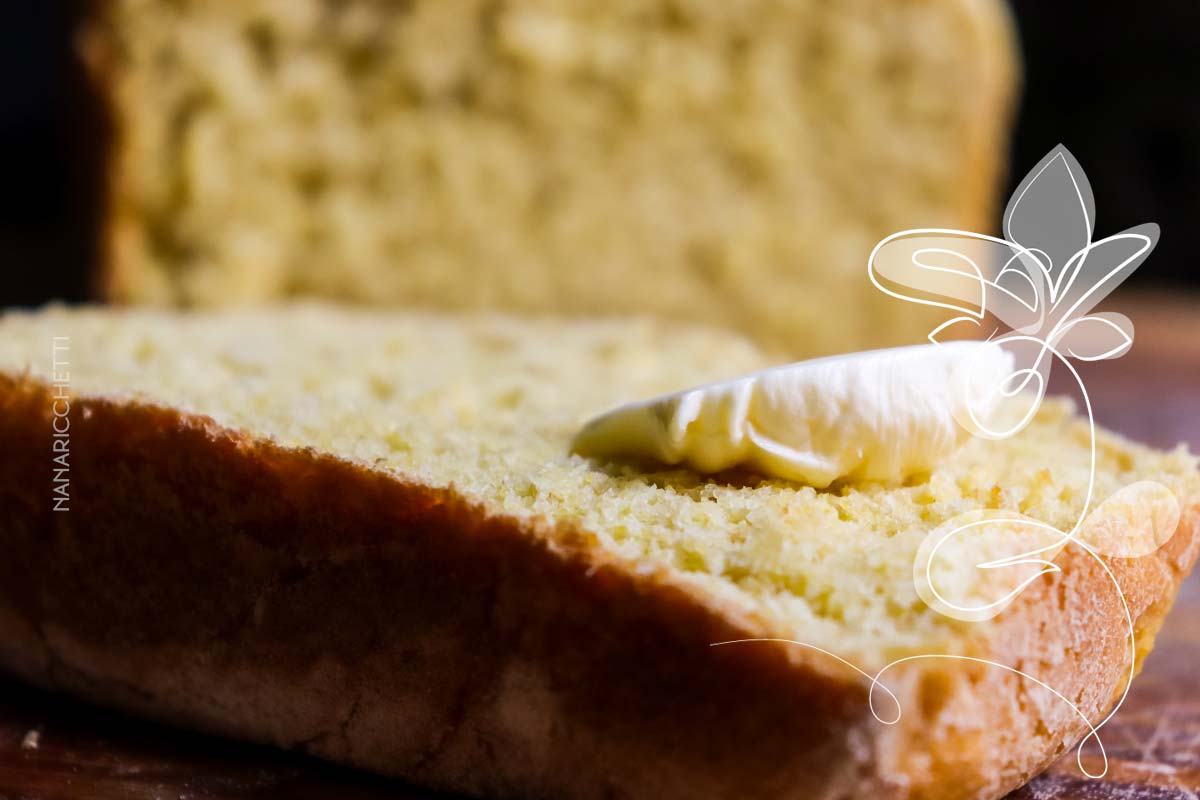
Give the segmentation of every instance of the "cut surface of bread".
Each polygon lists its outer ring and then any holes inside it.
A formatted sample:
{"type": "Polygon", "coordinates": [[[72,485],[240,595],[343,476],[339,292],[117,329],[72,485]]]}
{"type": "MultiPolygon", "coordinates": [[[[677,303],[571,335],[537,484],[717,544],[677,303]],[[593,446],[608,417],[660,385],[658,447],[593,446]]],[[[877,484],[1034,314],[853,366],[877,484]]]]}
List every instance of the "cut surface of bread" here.
{"type": "Polygon", "coordinates": [[[1013,42],[1000,0],[797,1],[654,0],[599,4],[574,0],[419,2],[231,0],[172,2],[122,0],[103,4],[80,25],[81,51],[111,109],[117,135],[110,178],[110,258],[104,292],[116,300],[193,305],[248,303],[279,296],[314,295],[366,303],[594,314],[647,313],[737,327],[778,351],[806,355],[911,342],[928,331],[928,314],[873,293],[863,280],[867,256],[879,238],[915,226],[990,230],[1015,77],[1013,42]]]}
{"type": "MultiPolygon", "coordinates": [[[[843,484],[824,491],[741,473],[708,476],[650,465],[598,463],[569,453],[570,438],[587,417],[619,403],[768,366],[757,347],[727,333],[651,320],[558,321],[416,313],[352,313],[317,305],[244,312],[63,311],[6,315],[0,325],[0,441],[4,448],[0,542],[8,554],[0,578],[0,659],[29,678],[171,721],[291,747],[438,787],[498,797],[997,797],[1042,768],[1087,730],[1079,715],[1051,694],[1001,668],[947,658],[916,658],[891,668],[881,678],[904,710],[899,723],[885,726],[870,713],[867,680],[823,650],[871,674],[897,658],[938,655],[981,658],[1026,671],[1063,693],[1094,725],[1114,702],[1128,678],[1129,628],[1105,569],[1073,546],[1054,558],[1063,572],[1039,578],[1002,615],[985,622],[956,621],[925,606],[913,586],[913,560],[926,534],[965,510],[1005,508],[1068,530],[1083,508],[1088,475],[1089,430],[1065,402],[1047,401],[1029,428],[1006,441],[973,440],[941,466],[902,485],[843,484]],[[54,513],[51,492],[55,340],[68,345],[71,435],[71,511],[54,513]],[[714,643],[748,637],[796,640],[722,645],[714,643]]],[[[1178,531],[1162,549],[1141,559],[1105,559],[1128,602],[1140,662],[1196,554],[1200,483],[1192,455],[1149,450],[1100,431],[1093,507],[1136,480],[1157,480],[1175,492],[1184,511],[1178,531]]],[[[890,718],[883,693],[875,692],[877,713],[890,718]]]]}

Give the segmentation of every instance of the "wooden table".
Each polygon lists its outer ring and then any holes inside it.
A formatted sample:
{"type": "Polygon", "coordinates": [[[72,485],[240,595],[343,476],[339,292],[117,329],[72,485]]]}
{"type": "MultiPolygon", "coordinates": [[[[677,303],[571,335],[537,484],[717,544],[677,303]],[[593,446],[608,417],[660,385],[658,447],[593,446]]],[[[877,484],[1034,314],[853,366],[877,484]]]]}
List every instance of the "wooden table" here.
{"type": "MultiPolygon", "coordinates": [[[[171,730],[94,709],[0,679],[0,798],[7,800],[223,800],[286,797],[301,800],[439,800],[432,794],[293,755],[171,730]]],[[[1087,780],[1077,770],[1072,752],[1009,800],[1196,800],[1200,794],[1200,571],[1189,579],[1143,672],[1121,711],[1102,732],[1110,758],[1110,774],[1102,781],[1087,780]]],[[[1138,328],[1134,351],[1121,360],[1081,366],[1099,422],[1148,443],[1165,447],[1184,440],[1200,452],[1200,299],[1138,301],[1123,308],[1138,328]]]]}

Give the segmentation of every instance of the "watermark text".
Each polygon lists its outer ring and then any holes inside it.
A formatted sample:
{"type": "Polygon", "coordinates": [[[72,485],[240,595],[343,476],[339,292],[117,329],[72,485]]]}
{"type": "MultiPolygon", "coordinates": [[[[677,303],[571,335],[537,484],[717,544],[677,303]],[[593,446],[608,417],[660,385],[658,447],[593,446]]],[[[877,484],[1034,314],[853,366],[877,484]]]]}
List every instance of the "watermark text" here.
{"type": "Polygon", "coordinates": [[[52,430],[51,453],[52,457],[51,470],[51,498],[54,511],[70,511],[70,414],[71,408],[69,363],[70,351],[70,338],[66,336],[57,336],[52,338],[51,401],[51,426],[52,430]]]}

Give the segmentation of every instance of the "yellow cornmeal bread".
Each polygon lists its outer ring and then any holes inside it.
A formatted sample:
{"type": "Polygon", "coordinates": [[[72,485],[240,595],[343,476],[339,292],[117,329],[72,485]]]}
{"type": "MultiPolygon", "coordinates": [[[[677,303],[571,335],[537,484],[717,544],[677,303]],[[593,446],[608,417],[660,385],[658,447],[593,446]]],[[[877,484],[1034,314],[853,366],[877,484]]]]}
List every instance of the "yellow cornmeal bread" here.
{"type": "Polygon", "coordinates": [[[312,294],[364,303],[582,314],[646,313],[736,327],[779,352],[807,356],[919,341],[931,326],[922,310],[883,298],[864,281],[866,258],[879,238],[912,226],[992,230],[1014,82],[1014,46],[1001,0],[857,0],[830,4],[807,0],[628,0],[600,3],[570,0],[372,2],[309,0],[117,0],[81,21],[78,41],[117,128],[108,185],[106,296],[126,301],[205,306],[312,294]]]}
{"type": "MultiPolygon", "coordinates": [[[[1054,557],[1063,572],[1039,579],[993,621],[966,624],[935,613],[915,594],[912,563],[922,538],[946,519],[973,509],[1010,509],[1067,529],[1081,509],[1088,470],[1088,428],[1064,402],[1048,400],[1029,428],[1008,441],[973,440],[945,462],[901,485],[843,483],[825,491],[741,473],[711,475],[589,460],[568,452],[581,421],[613,404],[767,366],[757,348],[730,334],[658,321],[536,322],[506,317],[354,312],[302,305],[254,312],[189,313],[97,310],[9,313],[0,322],[0,463],[0,663],[28,679],[176,723],[299,749],[428,785],[486,797],[647,798],[995,798],[1018,785],[1071,745],[1086,728],[1067,705],[1001,668],[931,659],[906,662],[882,676],[904,711],[892,727],[871,717],[865,679],[814,649],[780,643],[709,646],[727,640],[778,636],[825,649],[872,673],[897,656],[965,653],[1024,670],[1059,690],[1096,723],[1126,683],[1129,636],[1118,597],[1100,566],[1072,547],[1054,557]],[[50,446],[56,390],[50,352],[55,336],[69,348],[70,512],[52,512],[50,446]]],[[[1154,451],[1099,432],[1096,503],[1136,480],[1157,480],[1176,491],[1184,514],[1165,547],[1144,558],[1107,560],[1129,603],[1140,662],[1196,554],[1200,483],[1192,455],[1154,451]]],[[[885,695],[875,695],[880,717],[893,716],[885,695]]]]}

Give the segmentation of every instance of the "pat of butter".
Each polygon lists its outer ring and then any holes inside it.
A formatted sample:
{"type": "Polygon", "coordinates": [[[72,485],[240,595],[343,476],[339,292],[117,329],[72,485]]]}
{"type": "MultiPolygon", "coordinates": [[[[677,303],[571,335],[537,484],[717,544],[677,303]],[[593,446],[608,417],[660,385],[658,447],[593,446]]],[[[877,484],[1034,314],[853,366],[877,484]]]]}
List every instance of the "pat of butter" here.
{"type": "Polygon", "coordinates": [[[582,455],[607,459],[649,459],[670,465],[683,464],[706,474],[740,466],[771,476],[823,487],[841,478],[890,481],[932,468],[960,447],[971,434],[958,419],[987,423],[1013,370],[1013,357],[996,345],[977,342],[950,342],[855,353],[790,364],[620,407],[588,422],[574,439],[573,450],[582,455]]]}

